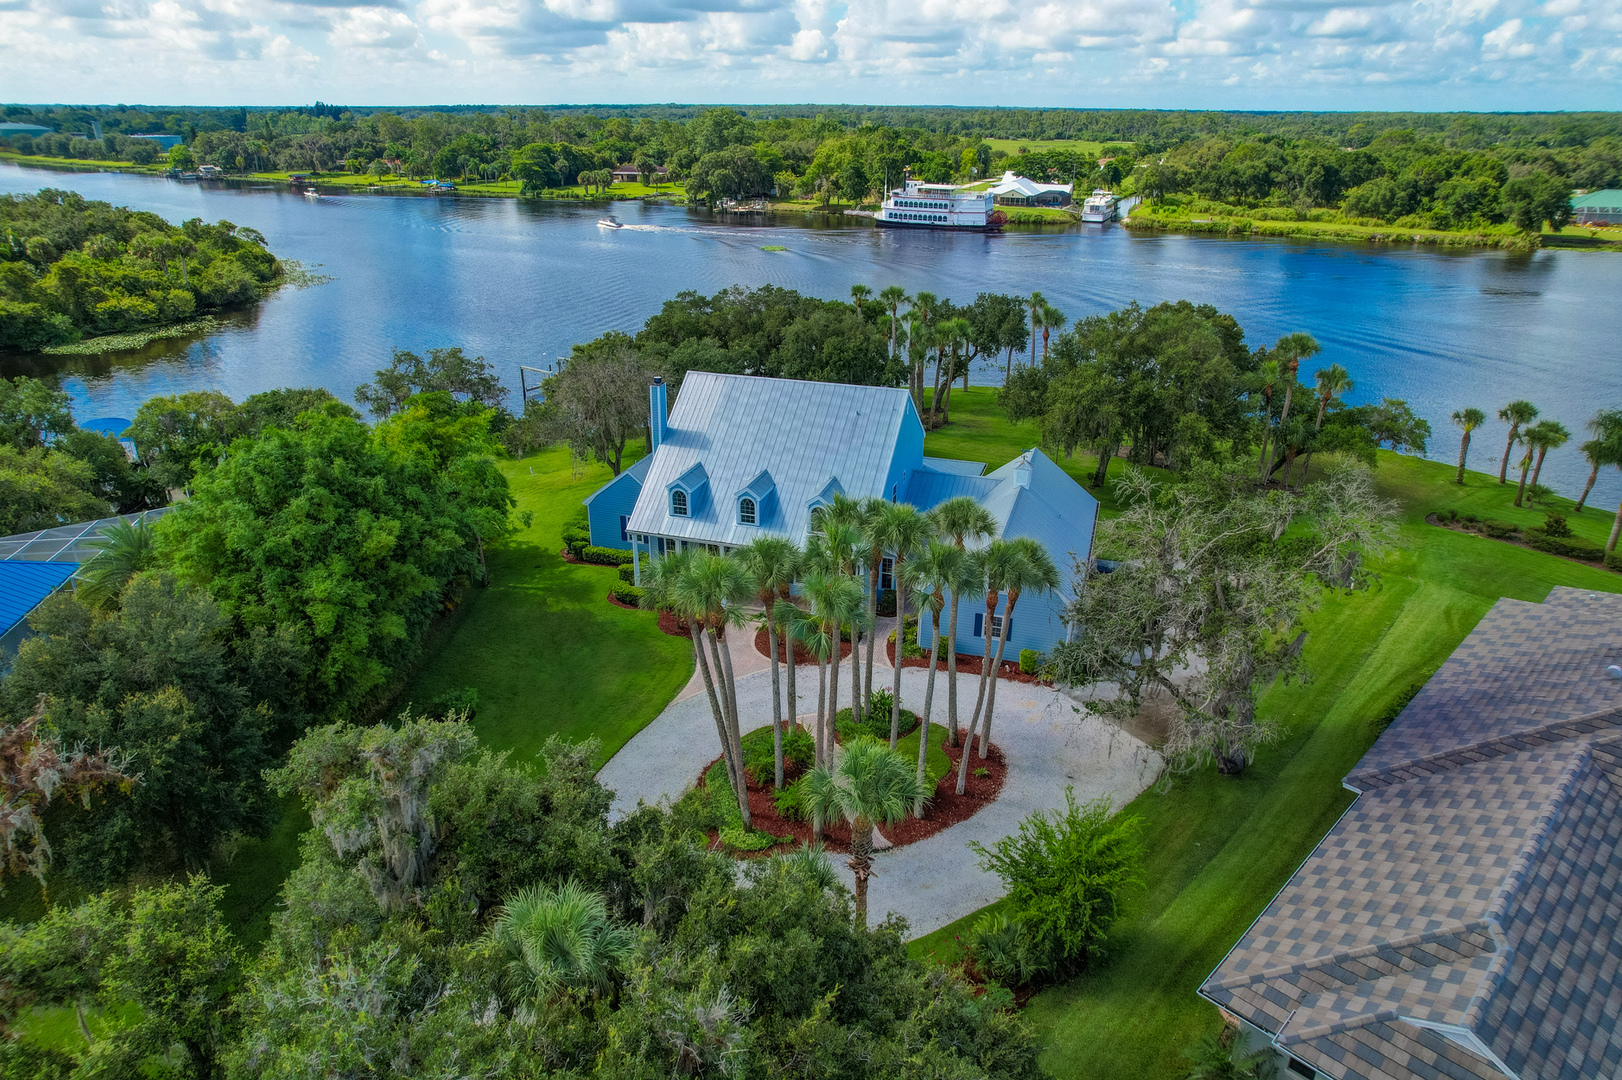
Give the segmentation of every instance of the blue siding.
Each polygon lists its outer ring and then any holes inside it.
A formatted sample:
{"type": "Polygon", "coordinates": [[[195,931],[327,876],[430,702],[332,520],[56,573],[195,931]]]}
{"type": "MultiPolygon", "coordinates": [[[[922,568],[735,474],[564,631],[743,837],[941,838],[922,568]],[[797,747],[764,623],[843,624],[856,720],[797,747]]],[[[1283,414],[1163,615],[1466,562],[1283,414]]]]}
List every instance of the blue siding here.
{"type": "Polygon", "coordinates": [[[922,467],[924,434],[922,425],[913,406],[909,395],[906,401],[903,419],[899,426],[896,442],[881,497],[893,501],[906,501],[909,479],[912,473],[922,467]]]}
{"type": "Polygon", "coordinates": [[[642,478],[646,472],[649,459],[645,457],[585,500],[592,545],[630,551],[631,545],[624,537],[623,523],[628,520],[642,489],[642,478]]]}
{"type": "MultiPolygon", "coordinates": [[[[1020,649],[1033,649],[1046,654],[1066,637],[1066,628],[1062,618],[1066,599],[1059,593],[1022,593],[1015,609],[1011,635],[1003,655],[1004,661],[1017,661],[1020,649]]],[[[960,598],[957,632],[954,636],[954,644],[959,655],[981,656],[985,646],[984,638],[974,632],[985,616],[984,593],[960,598]]],[[[918,644],[926,650],[930,647],[930,620],[926,611],[920,622],[918,644]]],[[[1008,598],[1004,593],[999,599],[996,614],[1004,615],[1008,598]]],[[[942,612],[942,630],[946,632],[950,602],[948,598],[948,609],[942,612]]],[[[994,639],[991,650],[995,655],[996,643],[994,639]]]]}

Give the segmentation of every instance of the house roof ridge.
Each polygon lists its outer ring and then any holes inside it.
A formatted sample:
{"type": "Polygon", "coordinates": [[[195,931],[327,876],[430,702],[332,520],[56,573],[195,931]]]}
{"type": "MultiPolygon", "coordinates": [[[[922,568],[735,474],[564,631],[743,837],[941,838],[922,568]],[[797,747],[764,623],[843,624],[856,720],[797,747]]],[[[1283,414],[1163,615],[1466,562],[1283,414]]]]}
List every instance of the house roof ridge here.
{"type": "Polygon", "coordinates": [[[764,379],[785,383],[794,383],[826,388],[842,388],[882,392],[889,396],[900,395],[910,399],[910,392],[906,388],[881,386],[874,384],[848,383],[778,376],[750,375],[741,373],[692,370],[684,376],[683,381],[696,377],[736,380],[751,380],[756,381],[764,379]]]}
{"type": "MultiPolygon", "coordinates": [[[[1373,784],[1376,788],[1423,778],[1415,775],[1398,776],[1399,773],[1410,773],[1428,764],[1458,761],[1459,766],[1483,758],[1502,756],[1528,748],[1516,743],[1547,736],[1565,727],[1615,718],[1614,726],[1622,726],[1622,705],[1612,705],[1602,710],[1561,718],[1536,727],[1525,729],[1443,751],[1383,766],[1355,770],[1345,776],[1343,785],[1360,794],[1369,789],[1358,785],[1386,779],[1386,784],[1373,784]]],[[[1563,736],[1559,741],[1569,741],[1578,735],[1563,736]]]]}
{"type": "MultiPolygon", "coordinates": [[[[1229,990],[1280,977],[1319,969],[1338,963],[1354,962],[1387,950],[1408,949],[1447,937],[1457,937],[1474,930],[1486,930],[1497,944],[1501,939],[1483,917],[1444,926],[1432,931],[1414,933],[1397,938],[1384,939],[1346,950],[1321,955],[1310,959],[1229,978],[1217,983],[1207,983],[1205,989],[1213,990],[1229,990]]],[[[1427,964],[1422,967],[1434,967],[1438,964],[1427,964]]]]}

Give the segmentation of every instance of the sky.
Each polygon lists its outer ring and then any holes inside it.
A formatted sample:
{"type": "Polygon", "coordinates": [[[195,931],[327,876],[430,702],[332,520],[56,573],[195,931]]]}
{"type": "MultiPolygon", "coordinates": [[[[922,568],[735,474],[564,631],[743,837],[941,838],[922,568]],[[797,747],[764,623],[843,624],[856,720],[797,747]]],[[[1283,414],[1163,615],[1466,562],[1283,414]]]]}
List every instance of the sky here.
{"type": "Polygon", "coordinates": [[[381,0],[0,0],[0,101],[273,106],[323,101],[349,105],[725,102],[1262,109],[1538,110],[1622,108],[1622,0],[919,0],[381,0]]]}

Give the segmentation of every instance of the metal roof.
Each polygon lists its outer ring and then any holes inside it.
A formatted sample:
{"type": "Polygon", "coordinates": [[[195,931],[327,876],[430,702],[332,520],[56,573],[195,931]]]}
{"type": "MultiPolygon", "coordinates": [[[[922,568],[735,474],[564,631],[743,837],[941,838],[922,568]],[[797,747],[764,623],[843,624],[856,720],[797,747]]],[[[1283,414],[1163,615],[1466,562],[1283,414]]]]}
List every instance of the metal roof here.
{"type": "Polygon", "coordinates": [[[944,473],[967,476],[981,476],[985,473],[986,463],[966,460],[934,457],[925,455],[922,460],[924,468],[944,473]]]}
{"type": "Polygon", "coordinates": [[[61,526],[29,533],[0,537],[0,561],[32,561],[77,563],[87,561],[101,550],[94,542],[109,528],[121,522],[140,524],[156,521],[176,508],[172,505],[135,514],[61,526]]]}
{"type": "Polygon", "coordinates": [[[78,563],[58,562],[0,562],[0,637],[11,631],[42,601],[70,578],[78,569],[78,563]]]}
{"type": "Polygon", "coordinates": [[[729,375],[693,371],[685,377],[627,527],[632,531],[727,545],[743,545],[762,533],[761,529],[737,524],[733,495],[767,470],[777,491],[777,516],[770,529],[798,538],[806,533],[811,503],[835,477],[843,491],[854,497],[883,497],[904,425],[921,426],[907,391],[902,389],[729,375]],[[685,518],[669,514],[667,487],[702,464],[713,494],[685,518]]]}
{"type": "Polygon", "coordinates": [[[1028,197],[1043,193],[1054,192],[1062,192],[1068,194],[1073,191],[1073,184],[1050,183],[1038,181],[1019,175],[1010,170],[1005,172],[1002,177],[990,190],[995,195],[1003,195],[1016,193],[1028,197]]]}
{"type": "Polygon", "coordinates": [[[1572,197],[1571,204],[1574,209],[1588,209],[1613,212],[1622,212],[1622,190],[1614,189],[1603,189],[1572,197]]]}
{"type": "Polygon", "coordinates": [[[644,481],[651,461],[651,456],[644,456],[604,484],[582,501],[588,506],[596,497],[616,484],[624,477],[629,475],[640,484],[644,481]]]}

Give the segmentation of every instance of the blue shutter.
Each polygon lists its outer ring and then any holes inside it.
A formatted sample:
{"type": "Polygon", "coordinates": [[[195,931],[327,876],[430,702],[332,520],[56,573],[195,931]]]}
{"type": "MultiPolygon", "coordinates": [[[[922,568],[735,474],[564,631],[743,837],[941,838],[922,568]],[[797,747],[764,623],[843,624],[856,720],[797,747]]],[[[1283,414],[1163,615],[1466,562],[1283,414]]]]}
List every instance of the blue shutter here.
{"type": "Polygon", "coordinates": [[[625,515],[619,515],[619,522],[620,534],[622,542],[629,542],[628,529],[629,516],[625,515]]]}
{"type": "Polygon", "coordinates": [[[972,636],[977,637],[983,637],[983,630],[984,614],[976,612],[974,616],[972,636]]]}
{"type": "Polygon", "coordinates": [[[1012,635],[1012,622],[1011,618],[1005,618],[1004,635],[1004,639],[1011,639],[1012,635]]]}

